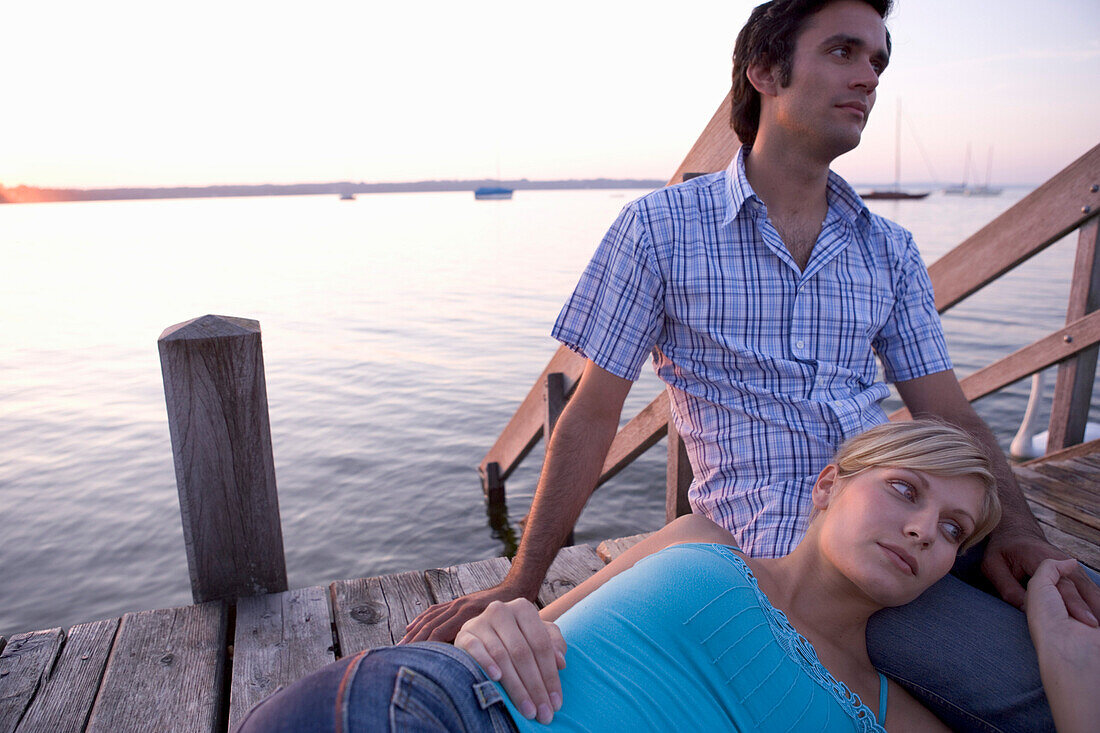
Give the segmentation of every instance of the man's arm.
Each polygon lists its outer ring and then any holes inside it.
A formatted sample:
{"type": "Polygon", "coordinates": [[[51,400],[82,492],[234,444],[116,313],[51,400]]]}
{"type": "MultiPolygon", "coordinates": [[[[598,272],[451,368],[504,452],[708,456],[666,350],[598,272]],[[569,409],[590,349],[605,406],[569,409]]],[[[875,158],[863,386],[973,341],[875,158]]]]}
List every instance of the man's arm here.
{"type": "MultiPolygon", "coordinates": [[[[1035,573],[1040,563],[1046,559],[1065,560],[1068,556],[1047,542],[1022,493],[992,432],[976,413],[965,397],[953,371],[947,370],[895,384],[899,393],[913,417],[931,417],[940,419],[960,427],[981,442],[991,460],[1003,509],[1002,521],[990,536],[983,559],[982,570],[1006,601],[1022,609],[1025,601],[1024,580],[1035,573]]],[[[1095,624],[1100,611],[1100,590],[1078,566],[1067,582],[1060,583],[1059,588],[1071,615],[1083,622],[1095,624]]]]}
{"type": "Polygon", "coordinates": [[[465,622],[481,613],[493,601],[507,601],[522,597],[534,601],[546,572],[595,487],[608,451],[616,433],[623,403],[633,382],[614,375],[588,361],[575,393],[561,414],[548,446],[543,469],[519,548],[507,577],[495,587],[430,607],[410,623],[402,642],[431,640],[451,641],[465,622]]]}

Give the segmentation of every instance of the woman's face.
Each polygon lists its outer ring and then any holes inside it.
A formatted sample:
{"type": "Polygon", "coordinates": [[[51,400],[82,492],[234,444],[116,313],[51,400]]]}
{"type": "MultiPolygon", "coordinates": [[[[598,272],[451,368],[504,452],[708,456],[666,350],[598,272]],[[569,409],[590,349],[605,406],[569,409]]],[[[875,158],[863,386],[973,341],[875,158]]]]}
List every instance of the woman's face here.
{"type": "Polygon", "coordinates": [[[984,487],[978,479],[971,477],[943,477],[909,469],[874,468],[845,479],[836,479],[834,467],[823,472],[814,491],[814,503],[821,512],[821,551],[843,574],[882,606],[897,606],[913,600],[950,570],[960,546],[973,531],[983,505],[984,487]]]}

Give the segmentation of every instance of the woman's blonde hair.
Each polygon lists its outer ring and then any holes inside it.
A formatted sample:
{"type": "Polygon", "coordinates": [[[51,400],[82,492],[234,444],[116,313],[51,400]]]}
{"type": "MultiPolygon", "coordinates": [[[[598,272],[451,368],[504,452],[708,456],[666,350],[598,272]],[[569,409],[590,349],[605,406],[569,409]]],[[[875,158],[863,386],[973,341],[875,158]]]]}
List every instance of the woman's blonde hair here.
{"type": "Polygon", "coordinates": [[[959,548],[960,553],[967,550],[986,536],[1000,521],[1002,511],[989,458],[982,446],[960,428],[936,420],[921,419],[911,421],[883,423],[845,441],[836,453],[833,462],[838,468],[838,478],[848,478],[871,468],[890,467],[908,469],[939,476],[966,476],[976,478],[984,488],[983,504],[973,532],[959,548]]]}

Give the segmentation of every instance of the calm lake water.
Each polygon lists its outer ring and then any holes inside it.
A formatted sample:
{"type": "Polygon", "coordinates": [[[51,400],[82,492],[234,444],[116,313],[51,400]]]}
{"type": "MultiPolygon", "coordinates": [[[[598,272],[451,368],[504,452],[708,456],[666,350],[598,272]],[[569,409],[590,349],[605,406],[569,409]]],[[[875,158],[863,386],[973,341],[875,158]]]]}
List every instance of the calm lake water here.
{"type": "MultiPolygon", "coordinates": [[[[191,602],[156,341],[167,326],[211,312],[261,321],[279,498],[291,588],[397,571],[443,566],[501,554],[505,546],[488,527],[476,467],[555,349],[549,327],[598,241],[621,207],[641,191],[519,191],[510,202],[475,202],[470,193],[377,194],[344,203],[333,196],[74,203],[0,206],[0,242],[4,272],[0,308],[0,635],[191,602]]],[[[948,314],[944,323],[960,377],[1062,325],[1075,239],[1062,242],[948,314]]],[[[660,445],[596,493],[578,524],[578,543],[657,528],[664,517],[664,449],[660,445]]],[[[1028,192],[1011,188],[993,199],[934,196],[919,202],[872,202],[872,208],[912,229],[929,264],[1028,192]]],[[[977,404],[1006,447],[1020,421],[1029,391],[1027,381],[977,404]]],[[[542,458],[540,445],[507,483],[512,523],[527,511],[542,458]]],[[[627,416],[646,404],[661,387],[648,370],[627,401],[627,416]]]]}

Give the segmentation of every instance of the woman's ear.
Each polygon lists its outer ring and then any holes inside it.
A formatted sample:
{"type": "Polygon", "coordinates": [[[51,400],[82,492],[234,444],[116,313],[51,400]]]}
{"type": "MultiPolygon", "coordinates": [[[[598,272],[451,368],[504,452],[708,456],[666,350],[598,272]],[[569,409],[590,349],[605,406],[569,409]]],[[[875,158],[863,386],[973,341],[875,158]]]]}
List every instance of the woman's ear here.
{"type": "Polygon", "coordinates": [[[779,74],[779,67],[776,65],[766,65],[759,63],[750,65],[746,71],[747,78],[756,91],[765,96],[775,96],[779,86],[778,80],[779,74]]]}
{"type": "Polygon", "coordinates": [[[839,470],[837,465],[830,463],[819,474],[812,491],[812,502],[815,509],[821,512],[827,508],[832,498],[836,495],[839,484],[839,470]]]}

